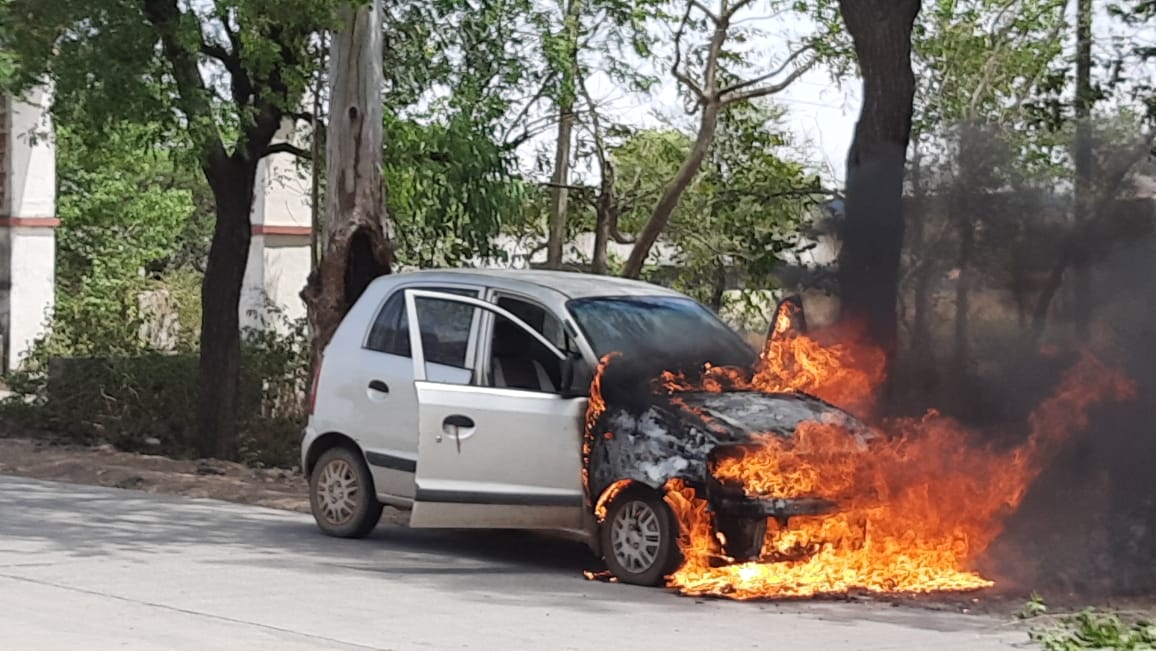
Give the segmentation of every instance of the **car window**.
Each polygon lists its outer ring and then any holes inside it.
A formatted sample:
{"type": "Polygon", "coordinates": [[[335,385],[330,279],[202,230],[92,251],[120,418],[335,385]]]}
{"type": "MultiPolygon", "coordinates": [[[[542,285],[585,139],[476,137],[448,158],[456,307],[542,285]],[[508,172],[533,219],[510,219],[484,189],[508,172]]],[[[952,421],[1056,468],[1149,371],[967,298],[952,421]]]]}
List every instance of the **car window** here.
{"type": "Polygon", "coordinates": [[[546,309],[532,302],[508,296],[500,296],[497,302],[498,306],[507,310],[536,330],[555,346],[564,351],[569,350],[569,338],[566,334],[561,321],[546,309]]]}
{"type": "MultiPolygon", "coordinates": [[[[489,354],[489,372],[487,379],[491,386],[551,393],[557,393],[561,387],[563,379],[562,363],[557,356],[522,327],[504,316],[499,315],[494,318],[494,325],[487,350],[489,354]]],[[[497,302],[498,306],[508,311],[542,335],[557,348],[562,351],[578,350],[566,332],[561,321],[550,312],[536,303],[508,296],[500,296],[497,302]]]]}
{"type": "MultiPolygon", "coordinates": [[[[417,303],[418,314],[422,329],[423,349],[427,362],[461,367],[465,367],[471,325],[475,308],[462,304],[418,298],[417,303]]],[[[366,349],[406,357],[411,356],[407,314],[403,291],[397,290],[384,304],[373,323],[365,344],[366,349]]],[[[473,289],[438,287],[420,287],[424,289],[465,296],[478,296],[478,291],[473,289]]]]}
{"type": "Polygon", "coordinates": [[[426,362],[466,368],[466,359],[471,328],[477,308],[461,303],[437,299],[417,297],[415,304],[421,329],[422,349],[426,362]]]}

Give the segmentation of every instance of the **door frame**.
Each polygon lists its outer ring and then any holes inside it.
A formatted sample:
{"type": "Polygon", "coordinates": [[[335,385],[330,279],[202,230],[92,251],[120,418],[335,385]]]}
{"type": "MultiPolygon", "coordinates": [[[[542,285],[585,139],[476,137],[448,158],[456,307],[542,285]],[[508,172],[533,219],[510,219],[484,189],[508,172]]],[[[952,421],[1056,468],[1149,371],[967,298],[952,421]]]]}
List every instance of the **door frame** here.
{"type": "MultiPolygon", "coordinates": [[[[420,289],[403,289],[405,298],[411,345],[411,356],[414,368],[414,381],[426,381],[425,361],[420,332],[420,321],[417,314],[416,298],[426,298],[467,304],[482,310],[482,315],[487,312],[507,318],[531,335],[561,361],[565,361],[567,356],[540,333],[515,315],[494,303],[478,298],[420,289]]],[[[486,328],[478,328],[471,331],[473,340],[475,357],[474,372],[477,373],[488,349],[479,338],[486,328]]]]}

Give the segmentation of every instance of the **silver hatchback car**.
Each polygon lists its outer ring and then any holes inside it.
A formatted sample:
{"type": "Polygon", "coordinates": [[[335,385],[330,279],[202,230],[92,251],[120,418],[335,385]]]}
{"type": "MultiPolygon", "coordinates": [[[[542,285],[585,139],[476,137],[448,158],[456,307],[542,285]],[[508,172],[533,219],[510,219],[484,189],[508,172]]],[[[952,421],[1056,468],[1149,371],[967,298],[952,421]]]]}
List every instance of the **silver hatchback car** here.
{"type": "Polygon", "coordinates": [[[637,281],[567,272],[463,270],[403,272],[374,280],[346,316],[326,349],[314,379],[309,420],[302,443],[302,467],[309,479],[312,512],[321,531],[338,537],[361,537],[374,530],[384,504],[407,510],[411,527],[530,529],[569,532],[585,540],[621,582],[656,585],[679,563],[678,526],[662,495],[662,485],[675,476],[703,489],[723,518],[722,530],[746,534],[744,547],[757,549],[767,519],[826,512],[833,506],[820,500],[751,499],[718,486],[702,486],[710,456],[764,431],[789,435],[799,422],[832,414],[851,418],[824,402],[797,393],[685,397],[697,406],[691,412],[653,402],[607,410],[589,427],[600,429],[593,443],[584,439],[591,381],[599,360],[611,352],[657,362],[665,349],[691,356],[693,364],[751,365],[758,353],[707,308],[679,292],[637,281]]]}

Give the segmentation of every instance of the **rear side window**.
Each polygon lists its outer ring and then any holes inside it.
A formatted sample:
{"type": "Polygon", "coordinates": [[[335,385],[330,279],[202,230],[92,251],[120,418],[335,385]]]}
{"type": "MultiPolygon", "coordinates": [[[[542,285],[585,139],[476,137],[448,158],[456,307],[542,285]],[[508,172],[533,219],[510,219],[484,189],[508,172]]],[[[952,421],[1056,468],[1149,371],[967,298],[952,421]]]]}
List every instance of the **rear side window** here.
{"type": "MultiPolygon", "coordinates": [[[[427,362],[464,368],[475,308],[464,304],[418,298],[416,303],[422,330],[423,351],[427,362]]],[[[372,325],[364,348],[379,352],[406,357],[411,356],[407,311],[403,291],[397,290],[383,305],[372,325]]],[[[478,297],[479,291],[471,289],[436,287],[421,287],[430,290],[465,296],[478,297]]]]}

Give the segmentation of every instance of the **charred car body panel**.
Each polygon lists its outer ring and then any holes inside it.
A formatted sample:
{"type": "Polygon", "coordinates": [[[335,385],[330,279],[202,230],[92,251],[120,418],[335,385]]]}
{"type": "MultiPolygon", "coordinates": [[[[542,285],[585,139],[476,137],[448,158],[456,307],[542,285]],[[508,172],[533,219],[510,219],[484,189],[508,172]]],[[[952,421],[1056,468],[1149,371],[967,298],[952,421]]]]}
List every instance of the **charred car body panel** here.
{"type": "Polygon", "coordinates": [[[751,443],[758,434],[792,435],[800,423],[807,421],[835,422],[863,443],[873,437],[869,428],[846,412],[817,398],[801,393],[765,393],[754,391],[691,392],[655,397],[653,403],[643,409],[617,406],[607,398],[607,409],[595,425],[589,468],[591,494],[596,497],[617,481],[624,479],[640,482],[657,489],[671,479],[680,479],[700,490],[716,510],[740,517],[772,517],[784,520],[795,515],[815,515],[832,511],[837,505],[820,497],[786,499],[774,496],[753,500],[732,487],[722,486],[710,476],[711,458],[728,447],[751,443]]]}

